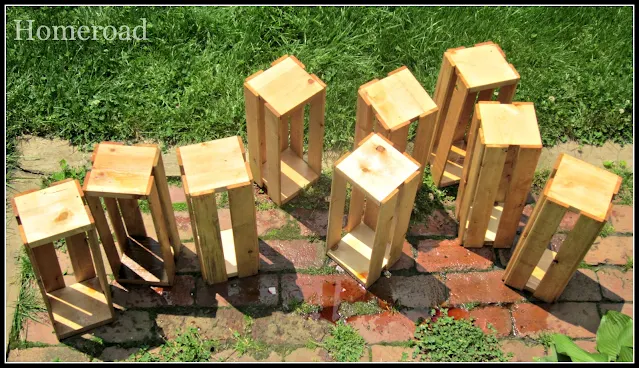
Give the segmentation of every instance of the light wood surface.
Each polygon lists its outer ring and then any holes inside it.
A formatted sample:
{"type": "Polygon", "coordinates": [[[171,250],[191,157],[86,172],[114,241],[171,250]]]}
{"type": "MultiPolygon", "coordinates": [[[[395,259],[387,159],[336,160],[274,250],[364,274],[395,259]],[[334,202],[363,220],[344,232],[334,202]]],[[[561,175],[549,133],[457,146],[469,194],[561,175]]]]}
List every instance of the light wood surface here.
{"type": "MultiPolygon", "coordinates": [[[[300,158],[289,148],[282,152],[280,158],[281,160],[280,165],[281,169],[280,178],[282,204],[284,204],[307,186],[312,184],[320,177],[305,161],[300,158]]],[[[263,180],[267,188],[269,181],[268,168],[265,163],[262,168],[263,180]]]]}
{"type": "Polygon", "coordinates": [[[395,190],[420,167],[394,148],[390,143],[377,134],[373,134],[347,157],[334,168],[346,176],[349,182],[364,191],[378,204],[395,190]]]}
{"type": "Polygon", "coordinates": [[[557,254],[558,253],[549,249],[545,249],[539,262],[535,267],[532,273],[525,286],[525,290],[532,292],[536,290],[542,280],[557,254]]]}
{"type": "Polygon", "coordinates": [[[170,286],[169,277],[165,269],[162,254],[162,248],[156,240],[146,237],[141,238],[128,238],[123,256],[122,254],[120,271],[117,278],[118,282],[123,284],[127,283],[132,284],[141,284],[157,286],[170,286]]]}
{"type": "MultiPolygon", "coordinates": [[[[229,189],[229,202],[233,239],[235,239],[235,244],[233,252],[233,258],[228,257],[226,247],[224,250],[224,255],[227,262],[227,275],[228,273],[228,259],[236,259],[236,272],[240,278],[257,274],[259,269],[259,250],[254,197],[252,184],[248,182],[246,183],[229,189]]],[[[222,236],[222,242],[224,246],[224,236],[222,236]]]]}
{"type": "Polygon", "coordinates": [[[215,193],[195,197],[191,197],[191,202],[195,219],[199,241],[200,252],[197,256],[202,258],[203,271],[203,275],[206,282],[210,284],[225,282],[228,278],[225,266],[225,260],[218,215],[216,202],[215,193]]]}
{"type": "Polygon", "coordinates": [[[449,50],[450,57],[458,73],[465,79],[468,88],[472,91],[498,87],[503,84],[508,84],[513,83],[519,80],[519,76],[510,66],[502,54],[498,46],[493,44],[486,44],[484,45],[455,50],[449,50]]]}
{"type": "Polygon", "coordinates": [[[262,178],[261,168],[265,158],[264,133],[264,103],[260,98],[258,94],[254,91],[245,82],[244,87],[245,108],[246,124],[250,166],[253,178],[257,185],[261,187],[263,185],[262,178]]]}
{"type": "Polygon", "coordinates": [[[65,238],[66,242],[67,250],[72,266],[74,272],[74,276],[77,282],[81,282],[96,277],[96,274],[93,265],[93,261],[85,233],[81,233],[65,238]]]}
{"type": "Polygon", "coordinates": [[[542,143],[536,116],[535,109],[533,104],[504,104],[486,103],[478,102],[477,108],[481,115],[481,127],[483,131],[483,141],[485,145],[514,145],[532,148],[542,148],[542,143]]]}
{"type": "Polygon", "coordinates": [[[238,263],[236,255],[236,247],[234,239],[234,234],[232,229],[228,229],[220,231],[220,233],[225,264],[225,269],[227,277],[234,277],[239,275],[238,270],[238,263]]]}
{"type": "Polygon", "coordinates": [[[49,243],[55,240],[81,233],[93,228],[93,221],[82,199],[82,194],[76,181],[69,181],[64,183],[16,197],[12,200],[26,238],[27,245],[34,247],[49,243]]]}
{"type": "MultiPolygon", "coordinates": [[[[333,249],[340,239],[342,232],[342,227],[345,202],[346,195],[347,183],[345,176],[337,170],[333,170],[332,176],[330,200],[329,206],[328,223],[326,239],[327,251],[333,249]]],[[[357,222],[356,218],[353,218],[352,222],[357,222]]],[[[349,216],[349,222],[351,221],[349,216]]]]}

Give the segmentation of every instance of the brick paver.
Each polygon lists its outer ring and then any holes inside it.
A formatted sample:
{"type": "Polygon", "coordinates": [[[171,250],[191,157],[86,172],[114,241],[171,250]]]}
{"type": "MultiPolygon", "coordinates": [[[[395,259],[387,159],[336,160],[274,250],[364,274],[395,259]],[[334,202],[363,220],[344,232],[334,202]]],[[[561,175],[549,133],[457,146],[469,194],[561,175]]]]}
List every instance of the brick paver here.
{"type": "Polygon", "coordinates": [[[405,240],[402,246],[402,253],[397,261],[390,267],[389,271],[405,270],[412,268],[415,262],[413,255],[413,246],[409,242],[405,240]]]}
{"type": "Polygon", "coordinates": [[[614,205],[612,210],[611,217],[611,222],[616,232],[627,233],[633,232],[633,207],[626,205],[614,205]]]}
{"type": "Polygon", "coordinates": [[[495,271],[447,274],[447,278],[446,285],[449,289],[450,295],[450,304],[455,305],[472,302],[487,303],[511,303],[524,300],[524,296],[519,292],[505,285],[502,280],[504,271],[500,270],[495,271]]]}
{"type": "Polygon", "coordinates": [[[9,352],[7,361],[12,362],[52,362],[56,361],[63,362],[86,362],[90,361],[90,357],[78,351],[68,347],[33,347],[35,348],[21,349],[14,349],[9,352]]]}
{"type": "Polygon", "coordinates": [[[143,285],[121,285],[114,281],[111,288],[113,302],[118,305],[125,308],[150,308],[162,306],[189,306],[194,304],[194,298],[195,280],[192,276],[182,275],[176,275],[174,281],[175,284],[171,287],[161,288],[163,287],[151,287],[143,285]]]}
{"type": "Polygon", "coordinates": [[[153,329],[154,323],[147,311],[116,311],[116,320],[109,324],[97,328],[90,331],[91,334],[102,339],[105,343],[122,343],[141,342],[155,337],[155,333],[153,329]]]}
{"type": "Polygon", "coordinates": [[[311,236],[311,235],[324,237],[326,234],[328,222],[328,210],[327,210],[296,208],[290,213],[299,223],[302,236],[311,236]]]}
{"type": "Polygon", "coordinates": [[[176,273],[187,273],[200,272],[200,265],[197,253],[194,242],[183,242],[182,245],[181,250],[176,263],[176,273]]]}
{"type": "Polygon", "coordinates": [[[505,354],[512,353],[513,355],[510,361],[513,362],[533,362],[535,357],[542,357],[546,355],[545,353],[544,346],[540,344],[529,344],[520,340],[512,340],[509,339],[501,341],[501,345],[502,349],[505,354]]]}
{"type": "Polygon", "coordinates": [[[175,339],[179,332],[184,332],[190,327],[197,328],[200,336],[205,339],[214,339],[220,341],[228,340],[232,337],[234,331],[242,332],[244,329],[244,317],[243,313],[233,308],[219,308],[212,311],[195,311],[187,314],[161,313],[157,315],[156,320],[159,333],[167,339],[175,339]]]}
{"type": "Polygon", "coordinates": [[[60,344],[51,324],[48,312],[38,312],[33,315],[33,319],[29,318],[25,319],[21,333],[21,337],[26,341],[54,345],[60,344]]]}
{"type": "Polygon", "coordinates": [[[564,290],[559,297],[559,301],[602,301],[602,296],[601,291],[597,277],[594,271],[586,269],[579,269],[573,276],[564,290]]]}
{"type": "Polygon", "coordinates": [[[172,203],[177,203],[186,202],[186,198],[183,187],[173,186],[175,185],[169,185],[168,190],[169,188],[169,193],[172,203]]]}
{"type": "Polygon", "coordinates": [[[497,331],[496,335],[502,337],[510,335],[512,332],[512,323],[510,311],[506,307],[494,306],[490,306],[482,308],[476,308],[470,311],[470,316],[475,318],[475,325],[481,328],[485,333],[492,333],[487,324],[491,324],[493,328],[497,331]]]}
{"type": "Polygon", "coordinates": [[[457,238],[453,240],[426,240],[420,241],[418,248],[417,262],[417,271],[422,272],[461,271],[476,270],[483,270],[491,268],[493,265],[494,256],[492,248],[486,247],[475,249],[468,249],[462,246],[457,238]]]}
{"type": "Polygon", "coordinates": [[[258,275],[242,278],[231,278],[227,282],[210,285],[200,278],[197,280],[196,303],[198,306],[207,307],[243,306],[250,305],[275,306],[278,302],[278,275],[274,274],[258,274],[258,275]]]}
{"type": "Polygon", "coordinates": [[[606,268],[597,272],[604,298],[613,301],[633,301],[633,274],[631,270],[626,272],[621,271],[617,269],[606,268]]]}
{"type": "Polygon", "coordinates": [[[633,303],[601,303],[599,306],[602,317],[608,310],[613,310],[627,315],[634,319],[633,314],[633,303]]]}
{"type": "Polygon", "coordinates": [[[613,265],[626,265],[628,258],[633,256],[633,237],[623,236],[609,236],[605,238],[598,238],[585,257],[584,262],[590,265],[606,264],[613,265]]]}
{"type": "Polygon", "coordinates": [[[317,341],[321,341],[329,332],[332,326],[330,322],[321,319],[317,320],[313,320],[309,318],[304,318],[290,313],[274,312],[267,316],[255,319],[252,329],[252,335],[254,339],[261,340],[270,345],[284,344],[295,345],[305,344],[308,340],[317,341]]]}
{"type": "Polygon", "coordinates": [[[281,276],[282,304],[286,306],[291,304],[296,300],[318,305],[325,307],[336,307],[343,302],[348,302],[350,303],[369,299],[374,296],[366,290],[364,287],[348,275],[323,275],[286,274],[281,276]]]}
{"type": "Polygon", "coordinates": [[[264,211],[257,211],[256,216],[258,235],[264,235],[273,229],[279,229],[285,225],[286,225],[290,217],[287,213],[280,209],[272,209],[264,211]]]}
{"type": "Polygon", "coordinates": [[[331,360],[328,356],[328,354],[325,350],[320,348],[314,349],[303,348],[299,348],[294,350],[284,357],[284,362],[322,362],[331,360]]]}
{"type": "Polygon", "coordinates": [[[412,359],[413,349],[404,347],[396,346],[373,345],[371,351],[372,349],[372,362],[397,362],[402,361],[402,358],[405,357],[404,361],[409,362],[415,361],[412,359]]]}
{"type": "Polygon", "coordinates": [[[304,239],[298,240],[260,240],[259,244],[260,258],[260,271],[274,271],[291,270],[322,266],[325,258],[324,245],[320,242],[311,242],[304,239]]]}
{"type": "Polygon", "coordinates": [[[426,219],[424,222],[413,224],[409,227],[408,233],[413,236],[447,236],[452,237],[457,235],[457,225],[454,219],[444,210],[434,210],[426,219]]]}
{"type": "Polygon", "coordinates": [[[393,276],[389,278],[382,277],[373,284],[369,289],[373,294],[386,301],[399,304],[406,307],[413,308],[428,308],[438,306],[445,302],[448,297],[448,293],[443,280],[440,275],[417,275],[413,276],[393,276]]]}
{"type": "Polygon", "coordinates": [[[133,354],[137,353],[140,348],[121,348],[116,346],[112,346],[104,349],[100,355],[97,359],[103,361],[107,362],[122,361],[127,359],[133,354]]]}
{"type": "Polygon", "coordinates": [[[547,304],[538,305],[530,303],[525,303],[517,304],[512,307],[512,313],[514,321],[516,336],[523,336],[534,337],[545,331],[550,331],[564,334],[574,338],[593,338],[599,325],[600,320],[598,311],[595,303],[582,303],[565,302],[561,303],[547,304]]]}
{"type": "Polygon", "coordinates": [[[415,331],[415,323],[405,315],[401,313],[384,312],[376,315],[362,315],[351,317],[347,320],[348,324],[354,327],[367,343],[372,344],[376,344],[382,342],[394,342],[410,340],[413,336],[415,331]]]}

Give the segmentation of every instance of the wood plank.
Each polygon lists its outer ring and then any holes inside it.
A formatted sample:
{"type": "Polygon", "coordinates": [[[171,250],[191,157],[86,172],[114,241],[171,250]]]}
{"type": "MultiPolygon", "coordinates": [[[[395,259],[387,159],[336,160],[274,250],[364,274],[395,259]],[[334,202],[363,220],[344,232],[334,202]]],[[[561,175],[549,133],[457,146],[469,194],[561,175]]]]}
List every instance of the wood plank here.
{"type": "Polygon", "coordinates": [[[286,150],[289,146],[289,119],[285,116],[284,115],[280,121],[280,151],[282,151],[286,150]]]}
{"type": "Polygon", "coordinates": [[[506,85],[499,88],[499,92],[497,100],[503,104],[509,104],[513,101],[516,91],[517,86],[517,82],[513,83],[515,84],[506,85]]]}
{"type": "Polygon", "coordinates": [[[151,213],[158,240],[161,247],[162,258],[169,282],[172,286],[175,273],[175,261],[174,257],[178,254],[174,255],[169,238],[165,220],[163,212],[163,208],[159,198],[158,191],[156,184],[152,183],[151,191],[148,197],[148,200],[151,213]]]}
{"type": "Polygon", "coordinates": [[[483,247],[485,236],[488,226],[495,201],[500,178],[507,152],[507,148],[497,147],[485,147],[480,171],[476,187],[473,196],[474,198],[472,208],[468,216],[469,225],[464,238],[463,243],[465,247],[483,247]]]}
{"type": "MultiPolygon", "coordinates": [[[[107,222],[103,207],[99,197],[94,197],[86,196],[85,199],[94,219],[96,228],[113,274],[117,276],[121,264],[120,260],[120,256],[114,242],[113,236],[107,222]]],[[[126,239],[126,235],[118,209],[116,200],[112,198],[103,198],[109,212],[109,206],[114,206],[117,213],[116,220],[109,214],[111,221],[121,253],[123,253],[123,247],[120,236],[126,239]]]]}
{"type": "MultiPolygon", "coordinates": [[[[434,101],[438,108],[437,115],[435,119],[435,123],[433,140],[431,144],[432,147],[431,152],[436,152],[443,129],[445,120],[447,115],[452,96],[457,79],[454,66],[450,61],[448,54],[449,53],[445,51],[436,84],[434,96],[434,101]]],[[[434,165],[434,157],[429,157],[430,163],[434,165]]]]}
{"type": "MultiPolygon", "coordinates": [[[[470,167],[465,185],[463,186],[464,191],[460,193],[458,189],[458,201],[460,201],[458,219],[460,224],[466,224],[474,198],[476,191],[476,189],[484,153],[484,146],[481,142],[477,142],[474,148],[474,152],[471,156],[470,167]]],[[[458,238],[461,242],[464,239],[467,226],[459,226],[458,238]]]]}
{"type": "MultiPolygon", "coordinates": [[[[417,128],[412,155],[413,158],[420,163],[420,171],[423,175],[425,168],[432,151],[432,145],[434,140],[435,128],[436,125],[437,109],[420,116],[417,128]]],[[[422,187],[422,182],[420,182],[418,187],[422,187]]]]}
{"type": "Polygon", "coordinates": [[[509,262],[504,275],[504,282],[515,289],[522,290],[525,286],[532,273],[539,261],[543,253],[555,232],[565,213],[567,208],[551,201],[542,196],[537,204],[534,212],[520,237],[514,253],[509,262]]]}
{"type": "Polygon", "coordinates": [[[199,237],[197,229],[197,225],[193,208],[192,200],[190,195],[186,196],[187,209],[188,207],[190,221],[193,234],[194,245],[195,245],[199,266],[200,264],[200,269],[202,273],[202,277],[210,279],[213,277],[207,272],[209,271],[208,267],[204,267],[202,256],[198,256],[203,253],[202,252],[199,241],[199,237]]]}
{"type": "Polygon", "coordinates": [[[356,149],[359,143],[373,131],[373,127],[374,115],[372,107],[368,102],[366,96],[362,96],[365,95],[364,89],[360,87],[358,94],[357,104],[356,119],[356,123],[354,143],[353,149],[356,149]]]}
{"type": "MultiPolygon", "coordinates": [[[[47,298],[47,293],[36,258],[32,248],[25,244],[24,243],[25,251],[28,256],[34,272],[36,281],[44,303],[46,307],[48,315],[49,315],[50,321],[54,320],[50,301],[48,297],[47,298]]],[[[21,225],[18,225],[20,232],[22,228],[21,225]]]]}
{"type": "Polygon", "coordinates": [[[402,253],[403,246],[408,228],[410,219],[415,201],[417,190],[421,181],[422,176],[420,171],[417,171],[412,177],[405,181],[402,187],[400,188],[398,201],[394,226],[393,237],[392,236],[388,265],[389,267],[399,260],[402,253]]]}
{"type": "Polygon", "coordinates": [[[202,264],[206,270],[206,275],[211,275],[205,281],[210,284],[218,283],[227,281],[227,276],[218,216],[215,197],[215,193],[191,197],[194,212],[198,230],[199,241],[201,252],[198,256],[202,258],[202,264]]]}
{"type": "MultiPolygon", "coordinates": [[[[455,210],[455,216],[460,219],[461,203],[466,191],[466,185],[469,179],[469,173],[472,162],[475,158],[474,155],[468,154],[469,155],[464,154],[464,158],[461,177],[458,188],[455,210]]],[[[467,138],[468,138],[468,144],[464,153],[467,152],[473,153],[476,146],[482,144],[477,142],[478,132],[481,122],[480,115],[476,109],[472,119],[467,138]]],[[[472,175],[477,175],[476,170],[472,175]]],[[[480,151],[483,152],[483,147],[480,151]]]]}
{"type": "Polygon", "coordinates": [[[478,93],[477,102],[482,101],[489,101],[493,100],[494,90],[495,89],[484,89],[478,93]]]}
{"type": "Polygon", "coordinates": [[[225,263],[225,267],[226,273],[228,278],[239,276],[238,271],[238,261],[236,257],[236,247],[235,245],[233,229],[227,229],[220,232],[225,263]]]}
{"type": "Polygon", "coordinates": [[[139,204],[137,199],[127,199],[117,198],[122,217],[126,226],[128,236],[133,237],[146,237],[147,235],[141,212],[139,208],[139,204]]]}
{"type": "Polygon", "coordinates": [[[391,239],[391,227],[393,223],[396,210],[399,190],[396,189],[393,193],[383,200],[380,206],[378,218],[376,225],[376,229],[373,242],[368,275],[366,275],[366,288],[371,285],[380,277],[388,244],[391,239]]]}
{"type": "Polygon", "coordinates": [[[123,284],[136,284],[167,287],[171,285],[168,273],[165,268],[162,252],[162,246],[154,239],[148,237],[144,238],[127,238],[127,242],[121,260],[122,265],[117,276],[118,283],[123,284]]]}
{"type": "Polygon", "coordinates": [[[304,136],[304,107],[294,110],[290,115],[290,146],[292,150],[298,157],[303,158],[304,136]]]}
{"type": "Polygon", "coordinates": [[[363,191],[355,187],[352,187],[350,200],[349,207],[349,211],[347,219],[347,224],[345,230],[347,232],[351,232],[361,223],[363,219],[365,199],[365,195],[363,191]]]}
{"type": "Polygon", "coordinates": [[[534,173],[541,153],[541,149],[520,147],[517,156],[515,160],[509,187],[506,194],[504,204],[504,211],[500,221],[494,244],[495,248],[511,248],[527,198],[534,177],[534,173]]]}
{"type": "Polygon", "coordinates": [[[243,277],[254,275],[258,273],[259,269],[259,253],[255,203],[252,184],[248,183],[246,185],[238,186],[229,189],[228,193],[233,237],[235,246],[235,254],[238,276],[243,277]]]}
{"type": "Polygon", "coordinates": [[[95,261],[95,271],[94,273],[97,277],[103,293],[105,301],[110,311],[111,318],[115,318],[115,313],[112,301],[111,295],[111,291],[104,266],[100,250],[97,236],[95,230],[90,230],[92,231],[87,232],[88,243],[88,247],[95,261]]]}
{"type": "Polygon", "coordinates": [[[408,136],[410,125],[409,124],[397,130],[391,132],[390,139],[396,149],[401,152],[405,152],[408,140],[408,136]]]}
{"type": "Polygon", "coordinates": [[[534,292],[534,297],[547,302],[555,302],[559,297],[578,268],[580,263],[584,258],[606,222],[600,222],[583,215],[581,215],[563,243],[559,251],[538,286],[534,292]]]}
{"type": "Polygon", "coordinates": [[[81,282],[91,278],[96,277],[90,250],[85,234],[84,233],[78,234],[65,238],[69,257],[74,271],[74,275],[77,282],[81,282]]]}
{"type": "Polygon", "coordinates": [[[252,91],[250,87],[245,82],[244,87],[245,113],[246,117],[247,135],[249,154],[249,161],[253,178],[257,185],[261,187],[263,185],[261,169],[263,160],[263,154],[262,146],[264,141],[264,137],[261,133],[260,127],[264,128],[264,104],[260,101],[260,97],[252,91]]]}
{"type": "Polygon", "coordinates": [[[159,154],[157,163],[153,168],[154,181],[157,189],[159,198],[163,209],[163,214],[168,232],[169,240],[172,246],[176,258],[179,254],[182,246],[173,209],[169,191],[167,178],[165,172],[162,156],[159,154]]]}
{"type": "Polygon", "coordinates": [[[281,153],[280,149],[282,137],[280,136],[281,116],[275,115],[267,103],[265,110],[266,140],[268,143],[266,146],[266,153],[267,157],[266,164],[266,173],[265,171],[263,181],[268,181],[268,185],[267,188],[269,197],[278,205],[281,206],[282,202],[281,193],[281,181],[280,177],[281,169],[281,163],[280,159],[281,153]]]}
{"type": "Polygon", "coordinates": [[[65,287],[65,285],[62,273],[53,243],[50,243],[33,248],[30,248],[33,255],[32,264],[37,269],[42,281],[45,291],[50,292],[65,287]]]}
{"type": "Polygon", "coordinates": [[[328,218],[328,225],[326,239],[327,251],[333,249],[337,245],[341,238],[343,218],[346,195],[346,186],[347,182],[345,176],[338,170],[334,169],[332,176],[331,193],[328,218]]]}
{"type": "Polygon", "coordinates": [[[519,80],[519,76],[511,66],[505,59],[498,45],[494,44],[486,44],[473,47],[453,51],[451,57],[459,73],[467,80],[467,84],[471,90],[476,91],[493,88],[519,80]]]}
{"type": "Polygon", "coordinates": [[[497,191],[496,201],[500,202],[504,202],[511,182],[516,159],[518,154],[519,146],[513,145],[508,147],[506,158],[497,191]]]}
{"type": "Polygon", "coordinates": [[[310,100],[309,116],[308,163],[312,170],[319,175],[321,174],[322,164],[321,166],[324,141],[325,119],[326,87],[310,100]]]}
{"type": "MultiPolygon", "coordinates": [[[[118,247],[120,251],[120,255],[123,254],[126,247],[127,241],[127,235],[122,219],[118,205],[117,199],[105,197],[103,198],[107,211],[114,232],[118,243],[118,247]]],[[[111,264],[111,256],[117,255],[117,250],[114,254],[112,251],[107,251],[107,259],[108,257],[111,264]]]]}
{"type": "Polygon", "coordinates": [[[455,132],[453,138],[453,142],[457,141],[464,140],[466,135],[466,131],[470,124],[474,109],[477,98],[478,93],[474,92],[475,93],[469,93],[467,98],[463,106],[461,115],[460,116],[460,120],[457,121],[455,132]]]}
{"type": "MultiPolygon", "coordinates": [[[[319,175],[303,160],[299,158],[290,148],[281,153],[281,164],[280,162],[281,171],[280,176],[282,205],[292,199],[305,188],[314,183],[319,179],[319,175]]],[[[262,171],[268,178],[268,168],[264,164],[262,171]]],[[[264,177],[264,184],[268,187],[269,181],[264,177]]]]}

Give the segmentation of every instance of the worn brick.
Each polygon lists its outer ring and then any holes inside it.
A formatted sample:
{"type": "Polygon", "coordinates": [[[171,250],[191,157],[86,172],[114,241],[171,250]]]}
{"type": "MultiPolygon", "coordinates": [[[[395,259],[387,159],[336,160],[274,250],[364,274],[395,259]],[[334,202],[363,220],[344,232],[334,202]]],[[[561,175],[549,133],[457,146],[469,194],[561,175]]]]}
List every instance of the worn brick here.
{"type": "Polygon", "coordinates": [[[244,328],[244,315],[239,311],[233,308],[219,308],[212,311],[195,311],[188,314],[181,315],[175,314],[157,314],[156,321],[160,332],[166,339],[175,339],[179,333],[185,332],[188,328],[193,327],[197,329],[201,337],[205,339],[214,339],[219,341],[231,339],[233,331],[243,332],[244,328]]]}
{"type": "Polygon", "coordinates": [[[594,338],[600,321],[598,310],[595,303],[583,303],[563,302],[565,303],[543,304],[540,305],[527,303],[517,304],[513,306],[512,311],[513,318],[515,322],[515,336],[528,336],[533,337],[544,331],[548,331],[564,334],[573,338],[594,338]]]}
{"type": "Polygon", "coordinates": [[[604,298],[614,301],[633,301],[633,275],[632,271],[623,272],[617,269],[607,268],[597,272],[603,295],[604,298]]]}
{"type": "Polygon", "coordinates": [[[383,342],[391,342],[406,341],[411,339],[415,331],[415,323],[405,315],[400,313],[392,313],[387,311],[380,314],[372,315],[360,315],[351,317],[347,319],[347,323],[357,330],[367,343],[372,344],[383,342]]]}
{"type": "Polygon", "coordinates": [[[450,304],[455,305],[472,302],[489,303],[511,303],[525,299],[522,294],[515,290],[510,288],[503,283],[502,279],[504,272],[503,270],[495,270],[497,271],[447,274],[447,278],[446,285],[449,289],[450,295],[450,304]]]}
{"type": "Polygon", "coordinates": [[[179,203],[186,202],[186,198],[184,190],[182,187],[175,186],[173,185],[169,185],[168,190],[169,188],[169,193],[171,200],[172,203],[179,203]]]}
{"type": "Polygon", "coordinates": [[[281,276],[282,302],[285,306],[292,304],[294,300],[304,301],[310,304],[316,304],[325,307],[339,306],[340,302],[353,302],[363,300],[372,297],[372,294],[351,277],[347,275],[317,275],[295,274],[287,274],[281,276]]]}
{"type": "Polygon", "coordinates": [[[372,362],[397,362],[402,361],[411,362],[415,361],[412,358],[413,349],[405,347],[395,346],[373,345],[371,351],[372,349],[372,362]],[[406,359],[402,360],[403,356],[406,359]]]}
{"type": "Polygon", "coordinates": [[[272,274],[258,274],[258,275],[242,278],[231,278],[227,282],[210,285],[200,278],[197,281],[196,304],[204,307],[213,307],[218,306],[223,307],[231,305],[236,307],[257,304],[268,306],[275,306],[278,302],[278,275],[272,274]]]}
{"type": "Polygon", "coordinates": [[[153,326],[154,324],[147,311],[118,311],[114,322],[97,328],[91,331],[92,334],[102,339],[107,343],[125,343],[143,341],[154,337],[153,326]]]}
{"type": "Polygon", "coordinates": [[[534,362],[533,358],[537,357],[541,357],[546,356],[544,346],[540,344],[529,344],[524,342],[520,340],[509,340],[502,340],[500,344],[504,353],[505,354],[512,353],[513,355],[510,361],[513,362],[534,362]]]}
{"type": "Polygon", "coordinates": [[[586,269],[579,269],[573,276],[564,290],[559,297],[559,301],[599,301],[602,299],[600,286],[594,271],[586,269]]]}
{"type": "Polygon", "coordinates": [[[563,231],[567,232],[573,229],[580,215],[577,213],[569,211],[567,211],[560,223],[558,229],[559,231],[563,231]]]}
{"type": "Polygon", "coordinates": [[[417,271],[423,272],[462,271],[473,270],[484,270],[492,267],[494,259],[492,248],[486,247],[474,249],[468,249],[462,246],[457,238],[453,240],[421,240],[418,247],[417,262],[417,271]]]}
{"type": "Polygon", "coordinates": [[[256,215],[258,234],[261,236],[267,234],[269,230],[274,229],[278,229],[286,225],[290,217],[287,213],[280,209],[271,209],[264,211],[257,211],[256,215]]]}
{"type": "Polygon", "coordinates": [[[496,335],[501,337],[510,335],[512,331],[512,324],[510,312],[507,308],[496,306],[489,306],[482,308],[476,308],[470,311],[470,316],[475,318],[475,325],[481,328],[485,333],[493,333],[488,327],[489,323],[496,331],[496,335]]]}
{"type": "Polygon", "coordinates": [[[33,319],[29,318],[25,319],[21,333],[22,339],[29,342],[34,342],[52,345],[57,345],[59,341],[51,324],[48,312],[38,312],[33,315],[33,319]]]}
{"type": "Polygon", "coordinates": [[[626,265],[628,258],[633,257],[633,237],[626,237],[611,236],[604,238],[598,238],[597,240],[592,246],[584,259],[584,262],[590,265],[606,264],[615,265],[626,265]]]}
{"type": "Polygon", "coordinates": [[[65,346],[57,346],[55,347],[37,347],[25,349],[14,349],[10,351],[7,360],[9,362],[51,362],[55,361],[66,362],[86,362],[90,361],[90,357],[78,351],[65,346]]]}
{"type": "Polygon", "coordinates": [[[324,245],[319,242],[313,242],[303,239],[297,240],[262,240],[259,242],[260,258],[260,271],[272,271],[291,270],[322,266],[325,258],[324,245]]]}
{"type": "MultiPolygon", "coordinates": [[[[176,222],[180,239],[192,239],[193,235],[190,218],[188,211],[175,211],[174,215],[176,222]]],[[[152,238],[157,239],[156,231],[154,227],[152,217],[150,213],[143,213],[142,216],[146,231],[148,236],[152,238]]]]}
{"type": "Polygon", "coordinates": [[[408,232],[410,236],[455,236],[457,233],[457,224],[453,218],[445,210],[434,210],[426,219],[425,221],[411,225],[408,232]]]}
{"type": "Polygon", "coordinates": [[[633,318],[634,320],[633,311],[633,304],[631,303],[603,303],[598,307],[600,307],[600,311],[602,316],[609,310],[613,310],[627,315],[633,318]]]}
{"type": "Polygon", "coordinates": [[[314,209],[296,208],[290,213],[299,223],[302,236],[319,236],[323,237],[326,236],[328,221],[328,210],[314,209]]]}
{"type": "Polygon", "coordinates": [[[122,361],[126,360],[133,354],[139,351],[139,348],[123,348],[115,346],[111,346],[104,349],[98,359],[105,362],[109,362],[122,361]]]}
{"type": "Polygon", "coordinates": [[[612,210],[611,217],[611,222],[616,232],[627,233],[633,232],[633,207],[625,205],[614,205],[612,210]]]}
{"type": "Polygon", "coordinates": [[[181,250],[176,263],[176,272],[179,273],[196,272],[200,272],[200,265],[195,244],[194,242],[188,242],[182,244],[181,250]]]}
{"type": "Polygon", "coordinates": [[[389,278],[383,277],[376,281],[369,289],[373,294],[386,301],[393,303],[397,303],[403,306],[411,308],[426,308],[438,306],[448,298],[448,293],[444,283],[439,275],[417,275],[413,276],[393,276],[389,278]]]}
{"type": "Polygon", "coordinates": [[[238,362],[282,362],[282,356],[281,356],[276,352],[270,352],[269,356],[267,358],[260,360],[258,360],[254,357],[248,354],[245,354],[240,357],[233,359],[233,361],[238,362]]]}
{"type": "Polygon", "coordinates": [[[328,354],[325,350],[320,348],[314,349],[303,348],[299,348],[294,350],[284,357],[284,362],[322,362],[331,360],[328,356],[328,354]]]}
{"type": "Polygon", "coordinates": [[[148,308],[164,306],[189,306],[194,304],[194,298],[195,280],[192,276],[182,275],[176,275],[174,279],[174,285],[171,287],[152,287],[140,285],[127,285],[123,286],[116,283],[111,286],[113,302],[123,307],[130,308],[148,308]]]}
{"type": "Polygon", "coordinates": [[[389,272],[390,271],[404,270],[412,268],[415,262],[413,255],[413,247],[408,241],[404,240],[402,247],[402,252],[399,259],[389,268],[389,272]]]}
{"type": "Polygon", "coordinates": [[[310,340],[315,341],[321,341],[329,334],[332,324],[325,320],[314,320],[293,314],[287,314],[280,312],[275,312],[265,317],[255,319],[252,329],[252,338],[263,341],[268,344],[284,344],[297,345],[305,343],[310,340]]]}

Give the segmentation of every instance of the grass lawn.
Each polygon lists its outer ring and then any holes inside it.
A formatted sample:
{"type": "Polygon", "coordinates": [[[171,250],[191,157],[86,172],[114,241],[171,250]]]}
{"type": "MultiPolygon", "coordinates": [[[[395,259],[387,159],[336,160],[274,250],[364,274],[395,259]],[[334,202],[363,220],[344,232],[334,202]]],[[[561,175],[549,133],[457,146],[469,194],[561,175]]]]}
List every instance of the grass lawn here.
{"type": "Polygon", "coordinates": [[[169,145],[190,143],[246,133],[242,84],[245,78],[286,53],[295,55],[327,84],[326,148],[350,146],[353,138],[357,87],[406,64],[432,96],[444,50],[491,40],[501,46],[522,77],[515,99],[534,102],[545,146],[571,139],[587,144],[601,144],[608,140],[621,143],[632,142],[632,8],[628,7],[320,7],[9,7],[7,11],[7,144],[9,169],[15,165],[15,137],[25,134],[62,137],[80,146],[102,140],[135,141],[147,137],[169,145]],[[34,25],[138,26],[142,17],[147,19],[147,41],[48,41],[15,41],[15,20],[34,20],[34,25]]]}

